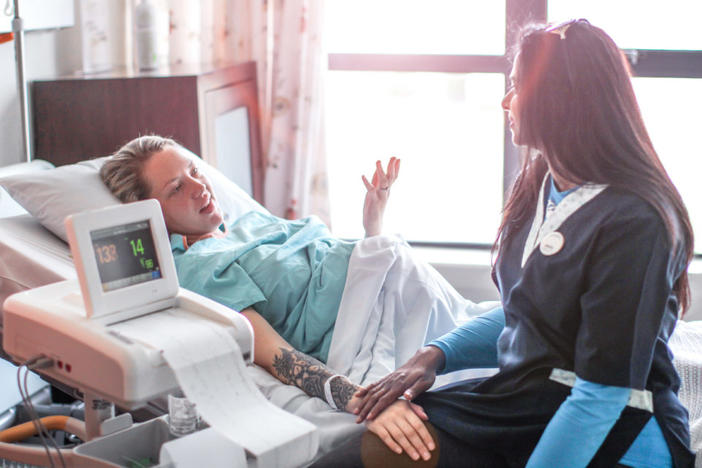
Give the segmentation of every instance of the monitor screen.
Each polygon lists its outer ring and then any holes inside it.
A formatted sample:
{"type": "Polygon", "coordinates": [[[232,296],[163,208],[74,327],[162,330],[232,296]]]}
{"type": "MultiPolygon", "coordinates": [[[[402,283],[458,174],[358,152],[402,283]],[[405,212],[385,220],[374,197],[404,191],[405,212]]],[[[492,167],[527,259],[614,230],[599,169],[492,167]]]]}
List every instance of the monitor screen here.
{"type": "Polygon", "coordinates": [[[105,292],[144,282],[161,278],[161,273],[155,249],[149,220],[137,222],[91,231],[90,236],[101,282],[103,291],[105,292]]]}

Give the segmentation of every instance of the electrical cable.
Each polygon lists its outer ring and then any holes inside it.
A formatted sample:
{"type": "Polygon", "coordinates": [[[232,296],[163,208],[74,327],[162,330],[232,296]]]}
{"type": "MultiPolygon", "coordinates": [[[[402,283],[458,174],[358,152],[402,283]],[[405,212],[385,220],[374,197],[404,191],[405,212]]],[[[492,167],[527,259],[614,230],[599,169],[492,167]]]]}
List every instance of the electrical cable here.
{"type": "Polygon", "coordinates": [[[53,366],[53,359],[43,356],[37,356],[26,361],[19,366],[17,377],[20,395],[29,413],[30,418],[39,436],[46,451],[51,467],[55,468],[54,462],[51,456],[49,444],[46,439],[48,439],[54,447],[63,468],[66,468],[66,464],[60,449],[56,441],[51,435],[41,420],[29,396],[28,377],[30,369],[41,369],[53,366]],[[21,368],[25,367],[24,381],[23,387],[20,382],[21,368]]]}
{"type": "MultiPolygon", "coordinates": [[[[36,419],[41,427],[44,431],[46,436],[51,442],[55,449],[61,462],[62,468],[66,468],[66,464],[57,442],[51,435],[38,414],[31,399],[28,398],[29,403],[36,419]]],[[[53,360],[45,357],[36,362],[36,363],[30,366],[31,369],[39,369],[53,366],[53,360]]],[[[29,392],[27,382],[27,378],[29,374],[28,370],[25,374],[24,385],[25,383],[25,392],[29,398],[29,392]]]]}
{"type": "MultiPolygon", "coordinates": [[[[50,464],[51,468],[55,468],[53,460],[51,457],[49,448],[48,443],[44,440],[44,436],[40,426],[38,422],[34,418],[30,413],[31,420],[34,425],[38,435],[39,435],[43,446],[46,452],[48,460],[50,464]]],[[[22,367],[26,367],[30,362],[34,362],[36,358],[28,360],[18,366],[17,373],[17,383],[21,398],[26,407],[28,399],[25,395],[24,390],[22,384],[21,373],[22,367]]],[[[25,372],[29,372],[28,368],[25,372]]]]}
{"type": "MultiPolygon", "coordinates": [[[[66,468],[66,464],[57,442],[50,434],[37,412],[32,401],[28,398],[29,403],[36,419],[43,430],[46,436],[51,442],[55,449],[61,462],[62,467],[66,468]]],[[[53,366],[53,359],[46,357],[42,357],[28,367],[28,369],[40,369],[53,366]]],[[[29,374],[28,370],[25,374],[24,384],[25,382],[25,392],[29,398],[29,392],[27,382],[27,378],[29,374]]]]}
{"type": "Polygon", "coordinates": [[[51,448],[46,440],[53,440],[50,434],[41,421],[34,407],[29,394],[28,384],[29,368],[28,364],[25,368],[25,372],[23,381],[25,400],[25,405],[32,421],[38,431],[38,433],[42,442],[48,450],[51,466],[54,467],[53,460],[50,453],[51,448]]]}

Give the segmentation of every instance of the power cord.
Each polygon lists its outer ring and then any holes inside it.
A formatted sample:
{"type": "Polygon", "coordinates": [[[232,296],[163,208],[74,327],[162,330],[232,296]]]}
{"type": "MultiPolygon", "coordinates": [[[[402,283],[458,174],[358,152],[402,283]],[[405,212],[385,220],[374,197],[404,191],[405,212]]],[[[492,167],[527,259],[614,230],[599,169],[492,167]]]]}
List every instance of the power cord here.
{"type": "Polygon", "coordinates": [[[49,444],[46,439],[50,440],[58,455],[60,461],[63,468],[66,468],[66,464],[59,447],[42,422],[37,413],[29,396],[28,383],[28,377],[30,370],[47,368],[53,366],[54,360],[45,356],[36,356],[25,361],[18,367],[17,376],[17,382],[21,397],[27,409],[32,422],[46,452],[51,468],[55,468],[54,462],[51,456],[49,444]],[[21,371],[24,366],[25,370],[24,378],[21,380],[21,371]]]}
{"type": "Polygon", "coordinates": [[[29,413],[32,422],[46,452],[51,468],[55,468],[48,444],[44,437],[44,427],[38,419],[30,400],[28,397],[27,380],[27,376],[29,372],[29,366],[35,363],[39,358],[35,357],[26,361],[19,366],[17,370],[17,383],[21,398],[29,413]],[[21,373],[22,367],[25,367],[24,386],[22,384],[21,373]]]}

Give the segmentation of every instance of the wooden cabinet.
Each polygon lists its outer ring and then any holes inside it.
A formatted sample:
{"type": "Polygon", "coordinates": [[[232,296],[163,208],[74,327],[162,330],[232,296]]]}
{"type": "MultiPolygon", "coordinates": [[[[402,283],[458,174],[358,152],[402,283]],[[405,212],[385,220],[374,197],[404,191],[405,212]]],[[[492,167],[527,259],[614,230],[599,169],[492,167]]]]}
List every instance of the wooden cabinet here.
{"type": "Polygon", "coordinates": [[[138,135],[155,134],[171,137],[221,170],[262,203],[263,174],[255,63],[250,62],[216,69],[196,68],[170,69],[168,73],[116,73],[67,77],[31,82],[34,158],[46,159],[58,166],[80,160],[110,154],[138,135]]]}

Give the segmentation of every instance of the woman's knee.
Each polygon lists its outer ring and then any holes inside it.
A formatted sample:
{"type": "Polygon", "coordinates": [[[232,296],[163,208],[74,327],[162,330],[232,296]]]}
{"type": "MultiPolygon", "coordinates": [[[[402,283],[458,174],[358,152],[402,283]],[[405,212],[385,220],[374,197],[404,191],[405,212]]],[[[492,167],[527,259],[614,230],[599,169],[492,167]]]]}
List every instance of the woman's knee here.
{"type": "MultiPolygon", "coordinates": [[[[422,468],[436,467],[438,462],[438,448],[433,451],[430,460],[413,461],[406,453],[398,454],[389,449],[382,440],[373,433],[367,430],[327,454],[311,466],[315,468],[375,468],[396,467],[401,468],[405,467],[422,468]]],[[[431,435],[436,439],[436,432],[432,426],[428,425],[431,435]]]]}
{"type": "Polygon", "coordinates": [[[350,440],[326,455],[311,466],[318,468],[324,467],[335,468],[367,468],[402,467],[423,468],[444,467],[479,468],[491,468],[506,466],[504,459],[495,453],[475,448],[434,427],[431,423],[427,423],[427,427],[432,437],[436,442],[436,447],[431,453],[431,459],[414,461],[406,453],[398,454],[389,449],[382,440],[370,431],[366,431],[350,440]]]}

